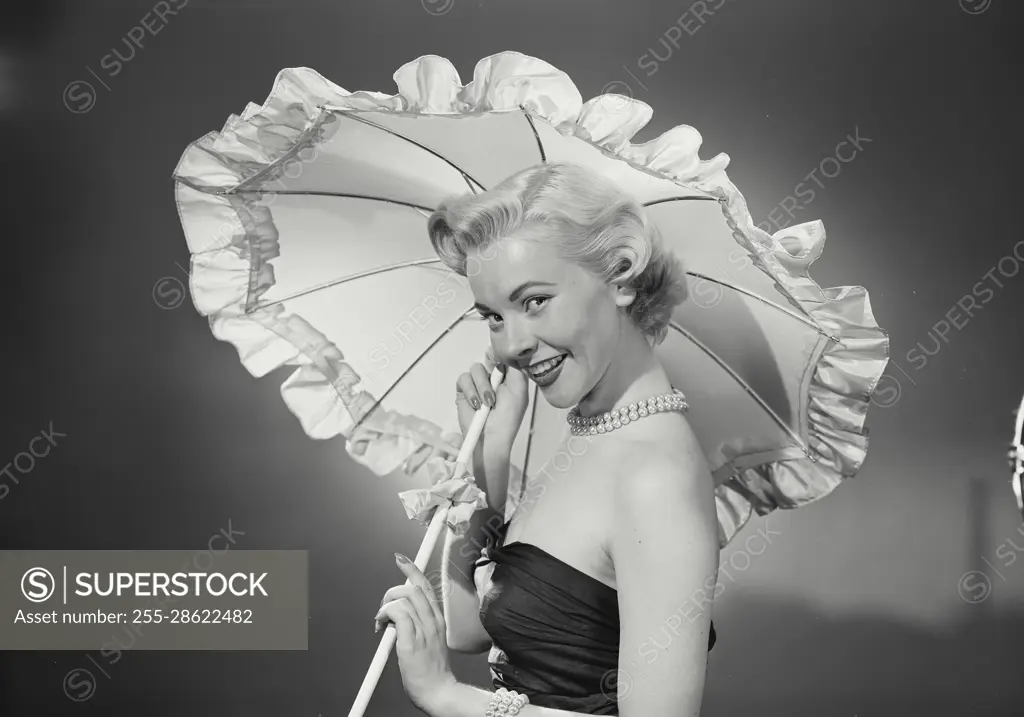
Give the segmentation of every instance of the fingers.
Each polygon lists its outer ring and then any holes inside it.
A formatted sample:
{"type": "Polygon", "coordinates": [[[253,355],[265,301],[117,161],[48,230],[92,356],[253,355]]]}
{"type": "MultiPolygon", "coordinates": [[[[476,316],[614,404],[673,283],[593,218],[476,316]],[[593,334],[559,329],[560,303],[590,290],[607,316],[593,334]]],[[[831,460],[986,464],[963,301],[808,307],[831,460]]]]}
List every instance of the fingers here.
{"type": "Polygon", "coordinates": [[[437,635],[439,626],[430,599],[424,592],[422,585],[415,584],[410,586],[409,596],[406,598],[412,604],[417,620],[417,630],[424,635],[430,634],[437,635]]]}
{"type": "Polygon", "coordinates": [[[497,367],[505,371],[504,365],[499,362],[495,362],[495,356],[493,348],[488,347],[484,362],[473,364],[467,372],[461,375],[457,381],[456,392],[456,403],[460,427],[464,433],[468,430],[478,410],[484,406],[495,407],[497,400],[496,387],[500,386],[502,379],[500,375],[495,379],[495,387],[492,387],[491,375],[497,367]]]}
{"type": "Polygon", "coordinates": [[[382,608],[388,603],[404,599],[409,600],[415,609],[417,615],[425,627],[433,624],[444,625],[443,610],[439,604],[433,586],[412,560],[396,552],[396,563],[407,579],[407,583],[395,586],[387,590],[381,601],[382,608]]]}
{"type": "Polygon", "coordinates": [[[415,565],[412,561],[404,562],[398,559],[397,564],[410,582],[406,587],[417,589],[410,591],[410,597],[417,609],[418,613],[425,624],[434,623],[440,630],[444,623],[443,609],[438,602],[434,588],[428,579],[415,565]]]}
{"type": "Polygon", "coordinates": [[[405,594],[410,586],[407,584],[401,584],[393,587],[387,590],[382,599],[379,607],[384,607],[384,604],[406,596],[405,594]]]}
{"type": "Polygon", "coordinates": [[[408,583],[393,587],[387,591],[380,607],[382,608],[388,603],[404,599],[409,600],[416,609],[417,614],[426,625],[434,619],[433,611],[421,586],[417,584],[408,583]]]}
{"type": "Polygon", "coordinates": [[[464,399],[474,410],[478,410],[482,404],[482,398],[477,390],[474,379],[470,372],[461,375],[457,381],[457,399],[461,395],[464,399]]]}
{"type": "Polygon", "coordinates": [[[493,408],[495,401],[495,395],[490,385],[490,375],[482,363],[476,363],[471,367],[470,372],[474,382],[477,393],[486,405],[493,408]]]}
{"type": "MultiPolygon", "coordinates": [[[[438,633],[441,637],[445,637],[445,622],[443,608],[433,587],[429,582],[427,588],[421,588],[426,597],[433,616],[434,622],[438,627],[438,633]]],[[[442,582],[446,579],[442,577],[442,582]]]]}
{"type": "Polygon", "coordinates": [[[388,621],[394,622],[397,632],[397,641],[400,647],[406,649],[414,647],[421,634],[418,628],[416,614],[410,602],[403,598],[388,603],[382,607],[374,619],[381,622],[388,621]]]}
{"type": "MultiPolygon", "coordinates": [[[[384,595],[378,608],[381,609],[387,604],[403,597],[401,589],[406,587],[404,584],[390,588],[384,595]]],[[[375,632],[379,631],[383,625],[382,621],[379,617],[379,611],[374,620],[375,624],[375,632]]]]}

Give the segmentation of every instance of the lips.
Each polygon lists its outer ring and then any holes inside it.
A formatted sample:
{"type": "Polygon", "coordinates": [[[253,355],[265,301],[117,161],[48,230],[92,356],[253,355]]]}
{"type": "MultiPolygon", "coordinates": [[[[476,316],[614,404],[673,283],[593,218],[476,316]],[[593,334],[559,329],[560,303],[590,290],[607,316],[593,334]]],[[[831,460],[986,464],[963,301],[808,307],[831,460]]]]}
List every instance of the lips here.
{"type": "Polygon", "coordinates": [[[527,369],[530,375],[534,378],[543,378],[555,371],[564,361],[567,355],[563,355],[535,364],[527,369]]]}

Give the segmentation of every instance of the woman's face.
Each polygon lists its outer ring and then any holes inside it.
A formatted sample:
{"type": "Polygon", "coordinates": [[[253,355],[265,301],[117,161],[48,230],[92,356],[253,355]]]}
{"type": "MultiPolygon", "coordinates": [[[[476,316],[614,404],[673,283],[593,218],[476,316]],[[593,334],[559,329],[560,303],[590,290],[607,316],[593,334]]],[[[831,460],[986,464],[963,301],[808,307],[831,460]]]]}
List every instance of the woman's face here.
{"type": "Polygon", "coordinates": [[[534,230],[505,238],[479,250],[471,250],[467,259],[466,273],[480,313],[490,325],[492,346],[499,361],[521,370],[538,385],[546,400],[557,408],[569,408],[590,392],[606,371],[615,353],[625,317],[616,304],[616,288],[580,266],[559,258],[552,244],[534,230]],[[546,375],[536,370],[536,365],[557,358],[562,362],[546,375]]]}

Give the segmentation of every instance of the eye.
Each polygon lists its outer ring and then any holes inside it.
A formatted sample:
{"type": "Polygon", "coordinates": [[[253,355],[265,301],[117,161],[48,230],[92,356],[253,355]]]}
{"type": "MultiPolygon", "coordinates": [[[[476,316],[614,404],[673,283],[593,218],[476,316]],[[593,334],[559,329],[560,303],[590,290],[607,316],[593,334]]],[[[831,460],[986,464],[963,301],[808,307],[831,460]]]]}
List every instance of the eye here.
{"type": "Polygon", "coordinates": [[[527,306],[532,302],[536,301],[543,302],[537,307],[539,308],[545,305],[550,299],[550,297],[544,296],[535,296],[528,299],[524,302],[527,306]]]}
{"type": "MultiPolygon", "coordinates": [[[[486,312],[478,310],[477,312],[481,318],[488,322],[492,329],[496,329],[496,324],[500,324],[502,320],[500,316],[492,312],[486,312]]],[[[529,313],[530,302],[537,302],[535,305],[538,310],[544,307],[551,297],[547,296],[539,295],[524,300],[524,305],[529,313]]]]}
{"type": "Polygon", "coordinates": [[[490,323],[492,319],[496,321],[501,321],[500,317],[496,314],[489,312],[477,311],[481,318],[490,323]]]}

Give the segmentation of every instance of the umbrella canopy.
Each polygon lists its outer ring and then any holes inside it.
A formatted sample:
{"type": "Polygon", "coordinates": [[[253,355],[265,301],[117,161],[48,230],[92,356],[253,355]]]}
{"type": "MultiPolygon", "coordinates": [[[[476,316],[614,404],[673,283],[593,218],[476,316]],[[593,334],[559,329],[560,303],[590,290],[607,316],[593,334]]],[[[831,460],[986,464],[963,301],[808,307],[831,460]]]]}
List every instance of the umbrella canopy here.
{"type": "MultiPolygon", "coordinates": [[[[285,364],[298,367],[282,386],[282,396],[311,438],[347,437],[350,454],[385,475],[423,445],[452,451],[459,443],[453,393],[456,379],[489,345],[488,326],[475,312],[467,280],[448,271],[434,254],[424,228],[430,212],[447,195],[488,190],[521,169],[544,162],[573,162],[608,177],[643,204],[669,247],[681,255],[689,274],[691,298],[678,307],[657,356],[690,405],[689,419],[714,471],[721,543],[726,544],[754,513],[796,507],[824,496],[861,467],[868,443],[864,422],[871,393],[887,362],[888,338],[875,322],[866,291],[858,286],[822,289],[807,275],[808,266],[820,255],[825,236],[819,221],[785,229],[771,236],[755,226],[740,193],[725,175],[728,156],[699,160],[700,134],[683,124],[642,145],[628,140],[651,119],[651,107],[630,98],[605,94],[585,103],[569,77],[543,61],[509,51],[481,60],[467,86],[447,59],[424,56],[397,71],[398,95],[346,91],[306,67],[281,71],[269,98],[188,147],[175,172],[176,200],[192,256],[191,286],[194,302],[218,338],[236,345],[243,365],[257,377],[285,364]]],[[[515,444],[513,461],[528,474],[541,468],[568,432],[564,411],[550,407],[532,384],[525,426],[515,444]]],[[[444,467],[430,465],[434,479],[444,467]]]]}

